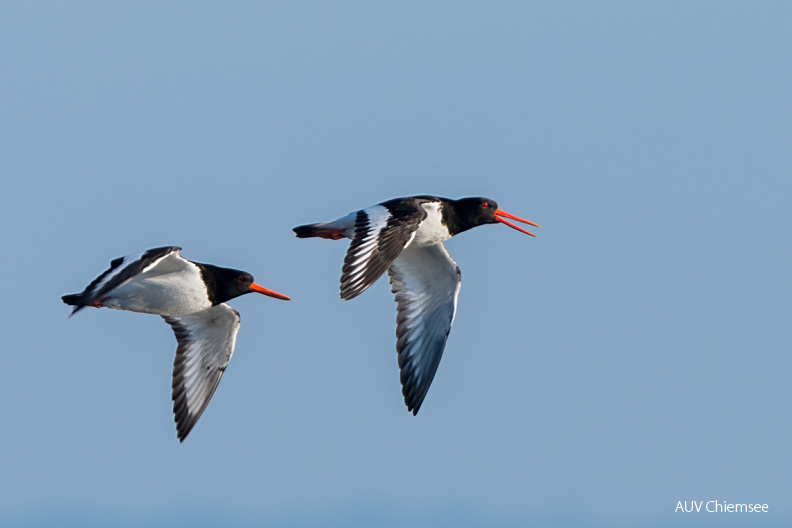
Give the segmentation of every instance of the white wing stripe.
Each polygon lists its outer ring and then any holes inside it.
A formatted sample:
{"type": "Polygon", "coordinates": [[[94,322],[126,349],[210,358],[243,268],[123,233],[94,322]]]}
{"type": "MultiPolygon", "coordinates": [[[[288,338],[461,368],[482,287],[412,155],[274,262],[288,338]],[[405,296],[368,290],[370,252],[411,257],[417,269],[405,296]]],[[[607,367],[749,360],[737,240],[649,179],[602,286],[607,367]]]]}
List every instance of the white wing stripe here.
{"type": "Polygon", "coordinates": [[[391,216],[390,211],[385,207],[381,205],[376,205],[368,208],[364,209],[368,217],[370,226],[377,226],[379,230],[386,225],[391,216]]]}
{"type": "MultiPolygon", "coordinates": [[[[355,254],[355,259],[352,265],[356,267],[362,263],[368,261],[377,246],[378,236],[386,226],[391,217],[390,212],[383,206],[377,205],[364,210],[367,216],[368,229],[361,245],[357,247],[355,254]]],[[[360,272],[364,271],[361,268],[360,272]]]]}
{"type": "Polygon", "coordinates": [[[415,202],[386,202],[390,206],[377,205],[356,212],[351,244],[344,261],[341,280],[341,297],[346,300],[352,299],[364,291],[382,275],[401,252],[407,243],[412,239],[422,220],[426,215],[426,211],[415,202]]]}
{"type": "Polygon", "coordinates": [[[140,261],[145,253],[145,250],[135,255],[123,257],[121,264],[113,270],[100,282],[91,290],[90,294],[99,291],[106,286],[106,284],[134,262],[140,261]]]}
{"type": "MultiPolygon", "coordinates": [[[[153,261],[141,271],[141,274],[146,272],[152,269],[157,266],[160,262],[169,257],[174,253],[169,253],[153,261]]],[[[174,252],[178,254],[178,251],[174,252]]],[[[142,257],[142,255],[138,258],[142,257]]]]}

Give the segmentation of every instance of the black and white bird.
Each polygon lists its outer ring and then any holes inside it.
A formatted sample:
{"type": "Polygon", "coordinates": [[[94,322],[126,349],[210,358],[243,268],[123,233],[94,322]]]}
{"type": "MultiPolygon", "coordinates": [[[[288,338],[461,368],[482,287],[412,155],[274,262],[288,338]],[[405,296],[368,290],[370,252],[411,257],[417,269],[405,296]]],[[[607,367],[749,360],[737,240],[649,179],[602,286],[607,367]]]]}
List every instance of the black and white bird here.
{"type": "Polygon", "coordinates": [[[535,235],[509,222],[506,218],[538,227],[538,225],[500,210],[495,201],[487,198],[473,197],[456,200],[431,196],[416,196],[393,199],[355,212],[333,221],[299,226],[293,229],[298,238],[319,237],[335,240],[348,237],[352,240],[343,264],[341,280],[341,298],[348,301],[366,290],[387,270],[397,305],[397,348],[402,390],[408,411],[417,414],[437,370],[454,319],[461,280],[460,270],[445,249],[443,242],[460,233],[481,225],[499,222],[531,236],[535,235]]]}
{"type": "Polygon", "coordinates": [[[146,250],[142,253],[112,260],[109,269],[102,273],[79,294],[64,295],[61,300],[74,307],[70,316],[87,306],[108,308],[160,315],[172,327],[178,343],[174,362],[172,388],[173,407],[179,440],[183,442],[208,404],[233,354],[240,323],[239,313],[225,302],[241,295],[254,292],[285,300],[291,300],[286,296],[256,285],[252,276],[242,271],[189,261],[180,255],[181,247],[169,246],[146,250]]]}

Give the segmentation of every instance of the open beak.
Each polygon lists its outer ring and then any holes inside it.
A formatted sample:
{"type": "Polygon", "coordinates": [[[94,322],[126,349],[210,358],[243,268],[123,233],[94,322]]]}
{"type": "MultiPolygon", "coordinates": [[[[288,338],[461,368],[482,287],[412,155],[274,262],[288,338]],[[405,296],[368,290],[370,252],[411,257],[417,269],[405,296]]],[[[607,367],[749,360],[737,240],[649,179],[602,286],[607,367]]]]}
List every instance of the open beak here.
{"type": "Polygon", "coordinates": [[[502,218],[503,217],[527,224],[535,227],[540,228],[540,226],[534,223],[520,218],[505,212],[497,208],[494,213],[497,221],[506,225],[514,229],[531,236],[535,237],[537,236],[507,221],[502,218]]]}
{"type": "Polygon", "coordinates": [[[249,287],[251,291],[265,295],[275,298],[288,301],[290,298],[286,296],[276,292],[269,290],[258,285],[254,283],[249,287]]]}

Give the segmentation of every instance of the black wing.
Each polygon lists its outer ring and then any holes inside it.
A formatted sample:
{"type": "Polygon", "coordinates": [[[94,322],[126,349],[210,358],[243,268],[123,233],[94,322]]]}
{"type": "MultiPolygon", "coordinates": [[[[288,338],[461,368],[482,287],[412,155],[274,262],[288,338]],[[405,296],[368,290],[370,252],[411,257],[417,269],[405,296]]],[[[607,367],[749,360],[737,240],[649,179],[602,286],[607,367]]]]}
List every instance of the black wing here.
{"type": "Polygon", "coordinates": [[[341,280],[341,297],[345,300],[352,299],[367,289],[383,274],[411,240],[420,223],[427,215],[419,200],[400,199],[382,203],[357,212],[354,227],[354,236],[344,261],[341,280]]]}

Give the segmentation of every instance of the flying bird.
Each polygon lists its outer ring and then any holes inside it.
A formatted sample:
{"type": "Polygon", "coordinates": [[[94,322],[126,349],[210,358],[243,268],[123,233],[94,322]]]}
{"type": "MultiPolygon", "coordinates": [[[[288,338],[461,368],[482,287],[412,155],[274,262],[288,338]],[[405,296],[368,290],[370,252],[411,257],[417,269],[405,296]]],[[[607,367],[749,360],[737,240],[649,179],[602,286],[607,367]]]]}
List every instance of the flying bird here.
{"type": "Polygon", "coordinates": [[[74,307],[70,317],[87,306],[108,308],[160,315],[173,329],[178,343],[173,367],[172,397],[178,439],[183,442],[208,404],[232,356],[240,323],[240,314],[225,302],[239,296],[253,292],[284,300],[291,300],[286,296],[256,285],[251,274],[242,271],[189,261],[180,255],[181,247],[169,246],[146,250],[142,253],[112,260],[109,268],[89,284],[82,293],[63,295],[62,302],[74,307]]]}
{"type": "Polygon", "coordinates": [[[464,231],[485,224],[501,223],[531,236],[536,236],[506,220],[508,219],[538,227],[538,225],[500,210],[495,200],[479,197],[464,198],[457,200],[424,195],[393,199],[352,213],[334,221],[304,225],[293,228],[298,238],[318,237],[336,240],[347,237],[352,240],[343,264],[341,280],[341,296],[345,301],[356,297],[369,287],[387,270],[397,306],[397,349],[402,391],[408,411],[417,414],[437,370],[455,315],[461,277],[459,268],[445,249],[443,242],[464,231]]]}

